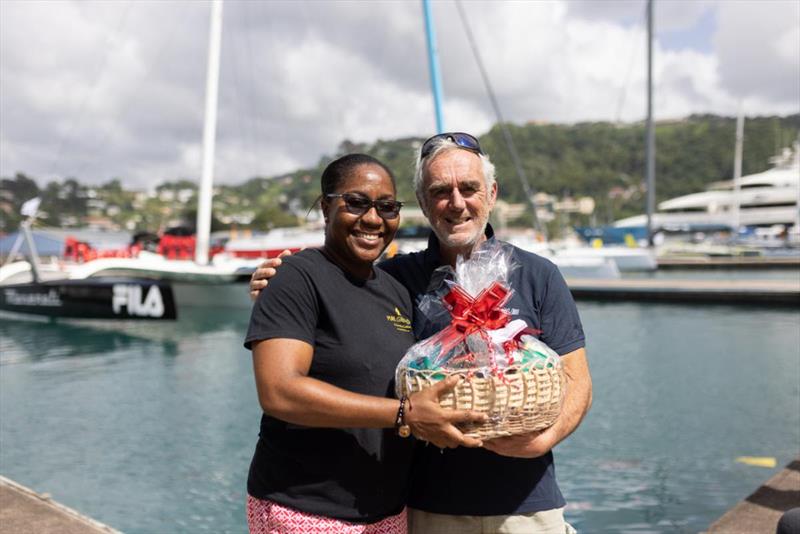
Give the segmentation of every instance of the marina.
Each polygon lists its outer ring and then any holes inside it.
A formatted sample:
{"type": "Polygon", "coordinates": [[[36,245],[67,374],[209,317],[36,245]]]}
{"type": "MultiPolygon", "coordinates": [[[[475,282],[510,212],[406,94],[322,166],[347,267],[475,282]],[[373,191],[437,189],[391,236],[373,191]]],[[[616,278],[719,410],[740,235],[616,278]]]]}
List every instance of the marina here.
{"type": "MultiPolygon", "coordinates": [[[[190,532],[244,533],[245,478],[256,436],[259,413],[250,355],[241,345],[249,314],[245,311],[196,309],[171,323],[137,324],[134,330],[4,320],[0,326],[0,432],[3,436],[3,475],[125,533],[190,532]]],[[[800,368],[800,310],[790,307],[579,301],[596,394],[592,410],[578,431],[555,450],[558,476],[568,504],[567,517],[580,531],[602,533],[701,532],[778,470],[735,463],[737,456],[773,456],[781,466],[796,458],[800,434],[799,394],[800,368]]]]}
{"type": "MultiPolygon", "coordinates": [[[[800,504],[800,120],[798,112],[798,7],[785,2],[711,2],[685,9],[652,0],[598,9],[585,2],[376,2],[367,9],[359,2],[190,2],[78,3],[1,1],[3,99],[0,219],[0,521],[2,534],[246,534],[248,473],[263,413],[254,379],[281,375],[254,372],[252,353],[242,345],[250,320],[249,277],[262,259],[336,240],[376,252],[355,262],[367,274],[384,238],[388,257],[425,248],[428,225],[453,235],[439,241],[456,251],[459,233],[478,240],[486,215],[499,238],[552,261],[566,280],[580,313],[591,374],[593,407],[576,431],[552,450],[567,521],[584,534],[771,534],[782,511],[800,504]],[[324,170],[332,160],[357,152],[380,159],[381,194],[324,170]],[[432,136],[450,139],[465,166],[447,164],[435,173],[432,136]],[[365,228],[362,217],[374,210],[383,230],[365,228]],[[390,219],[405,226],[390,245],[390,219]]],[[[513,513],[516,488],[501,466],[472,478],[483,494],[440,476],[480,508],[494,498],[513,513]]],[[[579,331],[548,303],[572,304],[562,290],[551,292],[554,268],[530,277],[542,329],[579,331]]],[[[331,313],[361,345],[364,323],[345,302],[331,313]]],[[[387,343],[382,339],[358,361],[371,383],[387,343]]],[[[485,348],[487,316],[470,316],[485,348]]],[[[589,390],[584,366],[568,388],[589,390]]],[[[302,474],[328,450],[298,459],[302,474]]],[[[388,322],[409,325],[398,304],[388,322]]],[[[454,451],[431,451],[445,464],[454,451]]],[[[307,416],[308,403],[298,403],[294,415],[307,416]]],[[[499,388],[488,379],[494,409],[499,388]]],[[[346,466],[346,453],[325,465],[346,466]]],[[[493,373],[498,370],[496,351],[489,346],[493,373]]],[[[401,400],[396,429],[405,428],[401,400]]]]}

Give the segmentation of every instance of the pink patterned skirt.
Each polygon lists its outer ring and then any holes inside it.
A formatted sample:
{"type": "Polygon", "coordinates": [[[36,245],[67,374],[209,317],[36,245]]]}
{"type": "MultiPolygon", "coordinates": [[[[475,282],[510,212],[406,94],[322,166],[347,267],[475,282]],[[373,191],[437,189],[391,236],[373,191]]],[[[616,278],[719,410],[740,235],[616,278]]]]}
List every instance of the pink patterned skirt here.
{"type": "Polygon", "coordinates": [[[405,507],[400,514],[388,517],[375,523],[367,524],[354,523],[327,517],[305,513],[295,509],[285,507],[272,501],[259,499],[248,495],[247,502],[247,517],[250,534],[407,534],[407,513],[405,507]]]}

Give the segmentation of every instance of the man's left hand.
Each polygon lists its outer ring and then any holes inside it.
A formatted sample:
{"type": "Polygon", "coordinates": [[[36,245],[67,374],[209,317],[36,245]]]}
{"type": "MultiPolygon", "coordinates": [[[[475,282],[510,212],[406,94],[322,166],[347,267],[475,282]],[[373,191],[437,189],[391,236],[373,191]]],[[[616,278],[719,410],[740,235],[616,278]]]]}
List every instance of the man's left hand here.
{"type": "Polygon", "coordinates": [[[561,413],[555,423],[550,427],[542,431],[506,437],[485,441],[483,447],[503,456],[525,458],[535,458],[544,455],[574,431],[590,408],[592,399],[592,385],[585,350],[580,348],[561,357],[567,380],[566,390],[561,413]]]}
{"type": "Polygon", "coordinates": [[[503,456],[523,458],[534,458],[542,456],[550,451],[559,441],[556,433],[552,426],[542,431],[497,438],[486,441],[482,444],[484,448],[503,456]]]}

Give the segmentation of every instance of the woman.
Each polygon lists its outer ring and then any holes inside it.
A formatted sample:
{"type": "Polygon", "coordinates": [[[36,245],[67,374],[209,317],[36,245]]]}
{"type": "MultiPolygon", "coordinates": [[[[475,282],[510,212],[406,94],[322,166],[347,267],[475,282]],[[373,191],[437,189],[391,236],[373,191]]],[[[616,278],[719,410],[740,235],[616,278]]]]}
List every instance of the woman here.
{"type": "Polygon", "coordinates": [[[257,390],[263,412],[260,435],[248,477],[248,521],[251,532],[278,534],[318,532],[405,533],[406,523],[404,506],[412,442],[397,436],[410,434],[441,446],[480,446],[480,442],[463,437],[451,423],[482,420],[483,416],[469,411],[447,412],[438,407],[437,397],[457,384],[453,379],[406,399],[392,399],[394,369],[414,339],[410,326],[412,305],[408,293],[396,280],[372,265],[395,236],[402,204],[397,201],[393,174],[381,162],[367,155],[350,154],[333,162],[323,171],[321,204],[325,219],[325,241],[322,249],[309,249],[290,257],[255,303],[245,344],[252,349],[257,390]]]}

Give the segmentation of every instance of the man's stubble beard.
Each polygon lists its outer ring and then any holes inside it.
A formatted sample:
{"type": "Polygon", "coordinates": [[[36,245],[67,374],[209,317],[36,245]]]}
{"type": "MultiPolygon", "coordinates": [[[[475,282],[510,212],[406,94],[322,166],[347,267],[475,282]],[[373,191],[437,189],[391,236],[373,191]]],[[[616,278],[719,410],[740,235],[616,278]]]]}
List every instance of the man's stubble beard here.
{"type": "Polygon", "coordinates": [[[470,238],[464,241],[454,242],[451,238],[451,234],[441,235],[436,231],[436,227],[432,225],[431,226],[440,243],[449,249],[456,249],[460,252],[463,252],[467,250],[471,251],[480,243],[481,243],[484,236],[489,219],[490,211],[487,212],[486,216],[479,228],[470,238]]]}

